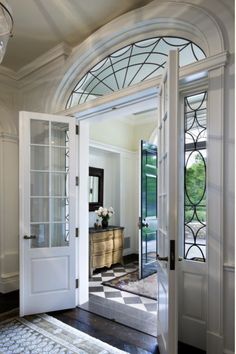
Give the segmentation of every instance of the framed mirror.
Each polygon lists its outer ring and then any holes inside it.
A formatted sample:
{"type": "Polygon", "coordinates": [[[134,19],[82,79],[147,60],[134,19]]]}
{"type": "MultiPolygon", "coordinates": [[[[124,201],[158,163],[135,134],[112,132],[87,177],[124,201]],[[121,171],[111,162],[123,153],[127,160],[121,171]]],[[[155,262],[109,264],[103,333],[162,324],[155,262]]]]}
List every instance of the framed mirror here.
{"type": "Polygon", "coordinates": [[[89,211],[93,211],[97,210],[100,206],[103,206],[103,194],[104,174],[104,170],[99,168],[91,167],[89,167],[89,211]]]}

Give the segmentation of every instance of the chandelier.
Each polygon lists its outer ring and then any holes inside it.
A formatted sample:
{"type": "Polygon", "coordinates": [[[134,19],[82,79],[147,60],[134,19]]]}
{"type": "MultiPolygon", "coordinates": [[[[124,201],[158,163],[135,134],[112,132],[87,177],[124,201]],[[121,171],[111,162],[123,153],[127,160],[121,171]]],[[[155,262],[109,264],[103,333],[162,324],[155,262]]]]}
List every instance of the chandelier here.
{"type": "Polygon", "coordinates": [[[10,37],[12,36],[13,24],[13,18],[11,14],[11,11],[8,5],[5,0],[1,1],[0,2],[0,63],[1,63],[5,54],[6,49],[9,38],[10,37]]]}

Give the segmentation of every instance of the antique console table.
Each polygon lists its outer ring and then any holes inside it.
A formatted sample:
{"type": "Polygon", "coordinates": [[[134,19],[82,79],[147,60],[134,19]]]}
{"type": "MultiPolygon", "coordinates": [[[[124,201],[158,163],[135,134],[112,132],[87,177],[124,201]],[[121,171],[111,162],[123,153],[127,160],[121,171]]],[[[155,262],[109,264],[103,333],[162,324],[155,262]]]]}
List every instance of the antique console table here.
{"type": "Polygon", "coordinates": [[[94,269],[99,268],[105,267],[110,267],[112,264],[121,263],[123,264],[123,256],[124,234],[124,227],[116,226],[109,226],[105,229],[101,228],[89,228],[89,262],[90,276],[92,276],[94,269]]]}

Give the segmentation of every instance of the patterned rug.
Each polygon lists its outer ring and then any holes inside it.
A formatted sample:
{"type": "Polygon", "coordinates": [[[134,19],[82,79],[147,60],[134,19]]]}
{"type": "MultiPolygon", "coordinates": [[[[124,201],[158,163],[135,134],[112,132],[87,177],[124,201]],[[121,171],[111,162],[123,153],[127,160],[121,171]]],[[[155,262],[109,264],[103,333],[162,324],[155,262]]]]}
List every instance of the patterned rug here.
{"type": "Polygon", "coordinates": [[[84,333],[76,329],[71,327],[52,317],[45,314],[29,316],[23,318],[15,317],[6,320],[0,323],[0,353],[9,354],[16,354],[14,353],[27,354],[57,353],[70,354],[76,353],[83,354],[119,354],[126,353],[84,333]]]}
{"type": "Polygon", "coordinates": [[[125,275],[103,282],[102,285],[104,285],[119,289],[120,290],[126,291],[134,294],[146,297],[156,300],[157,298],[157,274],[155,273],[143,279],[139,280],[138,277],[138,270],[135,270],[135,271],[128,273],[125,275]]]}

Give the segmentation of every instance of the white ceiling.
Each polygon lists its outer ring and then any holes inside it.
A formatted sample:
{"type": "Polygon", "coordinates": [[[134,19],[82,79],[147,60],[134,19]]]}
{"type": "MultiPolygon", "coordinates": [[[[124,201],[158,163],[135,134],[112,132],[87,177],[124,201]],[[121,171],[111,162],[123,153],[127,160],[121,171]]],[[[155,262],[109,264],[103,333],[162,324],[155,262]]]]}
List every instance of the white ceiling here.
{"type": "Polygon", "coordinates": [[[7,0],[11,8],[14,21],[13,36],[9,41],[6,54],[2,64],[10,69],[17,70],[46,52],[61,42],[65,42],[72,46],[79,44],[92,33],[118,16],[136,8],[143,6],[151,2],[153,0],[7,0]]]}

